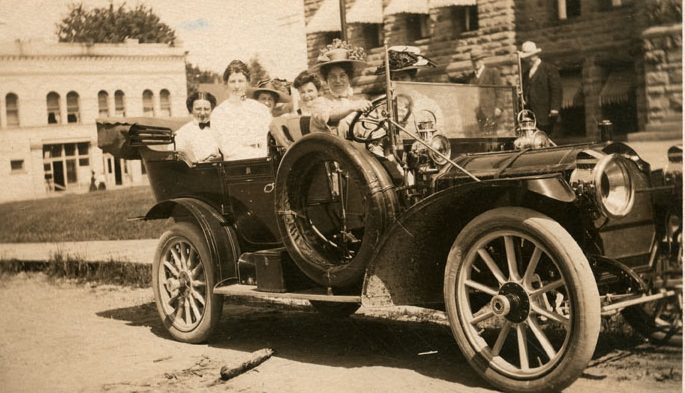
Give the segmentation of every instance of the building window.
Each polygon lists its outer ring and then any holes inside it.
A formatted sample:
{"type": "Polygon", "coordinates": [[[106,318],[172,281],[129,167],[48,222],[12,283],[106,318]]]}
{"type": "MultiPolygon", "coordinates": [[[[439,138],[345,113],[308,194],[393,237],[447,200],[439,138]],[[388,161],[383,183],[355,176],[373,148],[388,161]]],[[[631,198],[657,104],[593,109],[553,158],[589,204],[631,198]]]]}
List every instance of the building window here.
{"type": "Polygon", "coordinates": [[[161,116],[171,117],[171,111],[170,92],[166,89],[162,89],[160,92],[160,108],[161,116]]]}
{"type": "Polygon", "coordinates": [[[430,35],[429,30],[429,16],[421,14],[409,14],[406,18],[407,41],[411,42],[419,40],[426,38],[430,35]]]}
{"type": "Polygon", "coordinates": [[[452,8],[451,15],[454,36],[457,37],[466,32],[478,30],[478,6],[458,6],[452,8]]]}
{"type": "Polygon", "coordinates": [[[106,117],[110,116],[109,112],[108,99],[108,94],[106,91],[102,90],[98,93],[98,113],[99,117],[106,117]]]}
{"type": "Polygon", "coordinates": [[[8,93],[5,98],[6,105],[6,109],[7,127],[14,127],[19,126],[19,119],[18,100],[18,96],[13,93],[8,93]]]}
{"type": "Polygon", "coordinates": [[[24,172],[24,160],[11,160],[10,162],[11,172],[14,173],[20,172],[24,172]]]}
{"type": "Polygon", "coordinates": [[[77,92],[72,91],[67,94],[66,100],[67,98],[67,123],[80,123],[79,102],[79,96],[77,92]]]}
{"type": "Polygon", "coordinates": [[[54,92],[50,92],[47,96],[46,100],[47,102],[47,106],[48,124],[61,124],[60,105],[60,97],[58,93],[54,92]]]}
{"type": "Polygon", "coordinates": [[[79,167],[87,167],[89,164],[89,142],[82,142],[78,143],[56,144],[43,145],[43,149],[44,177],[46,181],[46,187],[51,191],[62,191],[76,186],[80,177],[85,180],[85,174],[91,172],[86,168],[79,169],[79,167]]]}
{"type": "Polygon", "coordinates": [[[123,91],[119,90],[118,89],[115,93],[115,116],[120,117],[124,117],[126,116],[125,105],[125,96],[123,91]]]}
{"type": "Polygon", "coordinates": [[[146,116],[154,117],[155,113],[154,112],[153,93],[149,90],[145,90],[143,93],[143,115],[146,116]]]}
{"type": "Polygon", "coordinates": [[[324,46],[325,45],[332,43],[334,39],[341,39],[342,37],[341,32],[339,31],[335,31],[331,32],[327,32],[323,33],[324,46]]]}
{"type": "Polygon", "coordinates": [[[362,33],[364,41],[364,47],[369,49],[381,47],[383,42],[383,24],[365,24],[360,25],[362,26],[362,33]]]}
{"type": "Polygon", "coordinates": [[[616,8],[620,8],[631,3],[631,0],[601,0],[600,3],[600,10],[603,11],[609,11],[616,8]]]}
{"type": "Polygon", "coordinates": [[[558,20],[565,20],[569,18],[581,16],[581,0],[557,0],[557,4],[558,20]]]}

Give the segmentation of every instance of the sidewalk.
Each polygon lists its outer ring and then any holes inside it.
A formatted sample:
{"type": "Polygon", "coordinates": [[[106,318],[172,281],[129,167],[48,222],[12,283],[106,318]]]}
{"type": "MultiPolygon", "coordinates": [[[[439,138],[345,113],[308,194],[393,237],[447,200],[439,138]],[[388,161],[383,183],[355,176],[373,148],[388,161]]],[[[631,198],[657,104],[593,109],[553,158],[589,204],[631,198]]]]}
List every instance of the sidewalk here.
{"type": "Polygon", "coordinates": [[[56,255],[60,255],[64,258],[71,257],[88,262],[126,262],[140,264],[152,264],[158,239],[138,240],[92,241],[48,243],[0,243],[0,261],[9,261],[13,260],[35,262],[46,262],[52,259],[56,255]]]}

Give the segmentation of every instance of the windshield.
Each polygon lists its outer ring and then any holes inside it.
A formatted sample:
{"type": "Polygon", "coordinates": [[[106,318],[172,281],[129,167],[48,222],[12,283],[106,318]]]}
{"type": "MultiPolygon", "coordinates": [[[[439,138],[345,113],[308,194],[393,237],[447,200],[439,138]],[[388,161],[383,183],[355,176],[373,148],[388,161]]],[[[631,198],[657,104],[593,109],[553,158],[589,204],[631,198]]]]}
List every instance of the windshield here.
{"type": "Polygon", "coordinates": [[[441,134],[449,138],[469,138],[514,137],[514,114],[515,92],[513,87],[505,86],[486,86],[447,84],[404,82],[393,82],[394,86],[393,96],[398,122],[409,131],[413,133],[432,133],[441,134]]]}

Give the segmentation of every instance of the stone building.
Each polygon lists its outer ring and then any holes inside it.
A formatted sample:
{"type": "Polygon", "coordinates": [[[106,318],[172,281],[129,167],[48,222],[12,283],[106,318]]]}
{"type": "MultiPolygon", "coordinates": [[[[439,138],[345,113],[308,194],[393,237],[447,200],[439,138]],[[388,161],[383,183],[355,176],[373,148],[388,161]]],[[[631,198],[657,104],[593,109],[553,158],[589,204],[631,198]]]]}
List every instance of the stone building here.
{"type": "Polygon", "coordinates": [[[161,44],[139,44],[136,39],[120,44],[82,44],[21,41],[0,43],[0,185],[0,201],[38,198],[61,192],[88,192],[93,174],[98,181],[103,180],[108,188],[147,183],[147,179],[140,161],[128,161],[117,159],[97,148],[96,118],[114,116],[188,116],[185,107],[186,91],[185,50],[161,44]]]}
{"type": "MultiPolygon", "coordinates": [[[[541,57],[559,68],[564,88],[560,133],[564,138],[581,139],[597,137],[597,122],[602,119],[611,119],[623,137],[638,137],[650,134],[654,137],[680,137],[682,122],[682,69],[681,25],[648,20],[648,10],[655,2],[646,0],[346,0],[347,37],[351,44],[367,48],[369,67],[355,82],[362,92],[377,89],[381,79],[373,75],[373,71],[382,61],[382,46],[385,39],[389,45],[416,45],[441,67],[420,72],[419,81],[448,82],[448,76],[462,73],[470,67],[469,52],[477,46],[493,55],[486,62],[499,68],[506,83],[514,86],[517,82],[516,51],[524,41],[533,40],[543,49],[541,57]]],[[[339,0],[304,0],[309,66],[316,61],[320,47],[341,36],[339,0]]]]}

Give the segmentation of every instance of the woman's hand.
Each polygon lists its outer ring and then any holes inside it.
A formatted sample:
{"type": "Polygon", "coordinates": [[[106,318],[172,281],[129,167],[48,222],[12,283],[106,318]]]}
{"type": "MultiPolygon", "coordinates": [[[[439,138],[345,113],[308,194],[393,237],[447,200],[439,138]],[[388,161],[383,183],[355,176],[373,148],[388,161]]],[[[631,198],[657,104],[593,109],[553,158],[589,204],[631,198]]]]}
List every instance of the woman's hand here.
{"type": "Polygon", "coordinates": [[[356,100],[351,102],[353,107],[353,111],[365,112],[371,109],[373,105],[371,101],[367,100],[356,100]]]}

